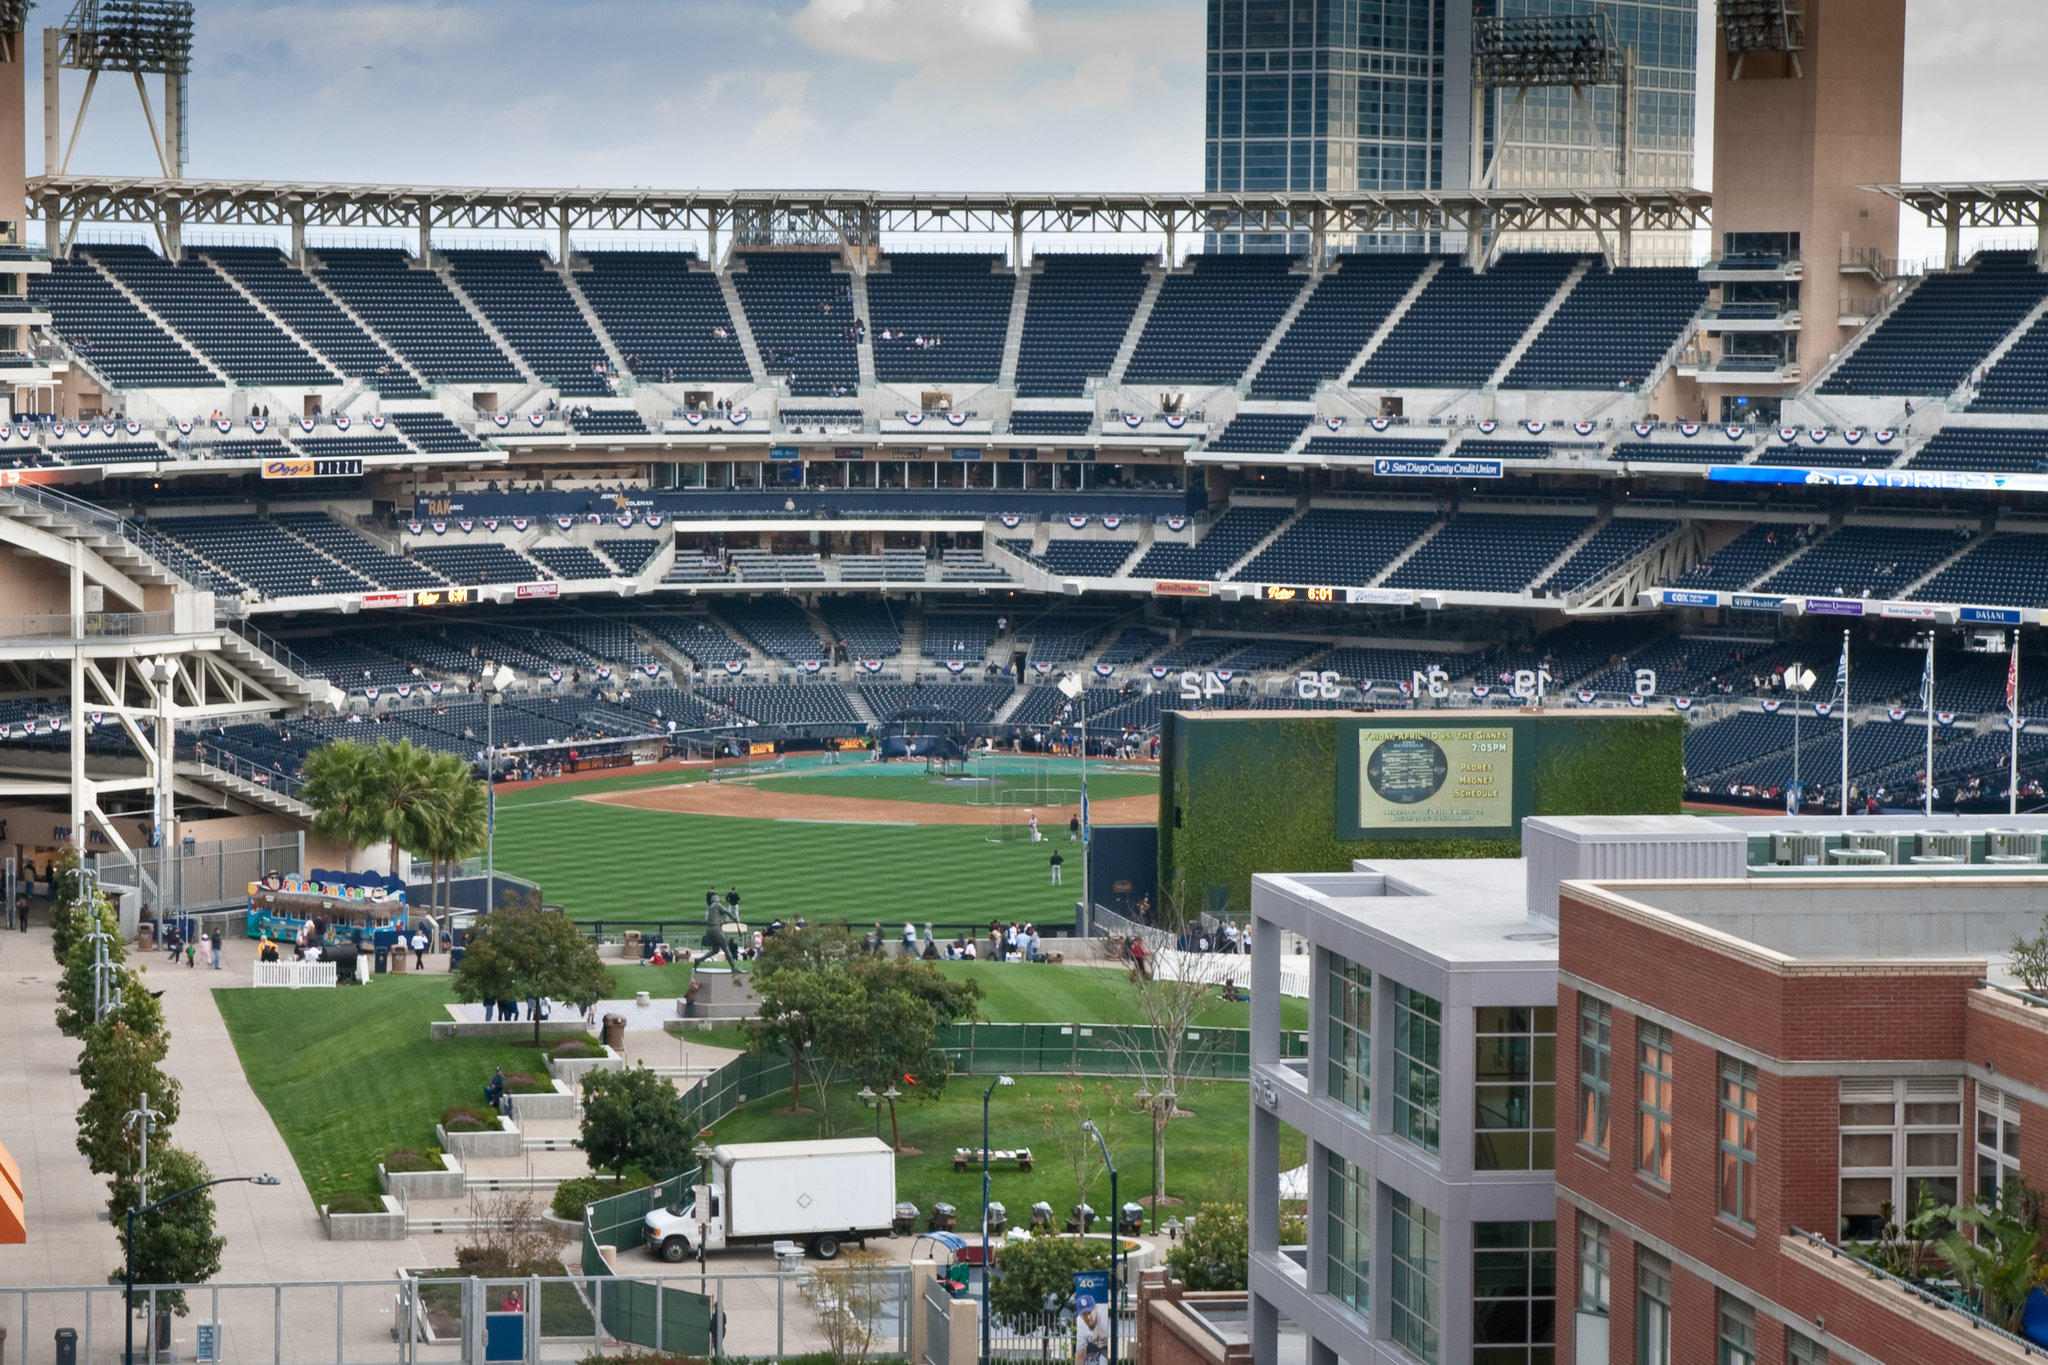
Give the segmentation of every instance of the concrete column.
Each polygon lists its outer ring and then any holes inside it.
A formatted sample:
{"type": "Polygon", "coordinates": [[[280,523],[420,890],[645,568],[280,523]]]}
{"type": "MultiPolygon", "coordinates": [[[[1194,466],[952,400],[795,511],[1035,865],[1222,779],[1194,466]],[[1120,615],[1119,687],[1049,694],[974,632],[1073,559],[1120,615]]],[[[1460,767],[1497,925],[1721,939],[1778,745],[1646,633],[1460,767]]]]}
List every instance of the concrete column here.
{"type": "Polygon", "coordinates": [[[1276,1306],[1255,1294],[1247,1299],[1250,1312],[1249,1332],[1253,1365],[1278,1365],[1279,1315],[1276,1306]]]}
{"type": "Polygon", "coordinates": [[[431,219],[429,210],[422,206],[418,227],[418,256],[422,264],[431,264],[431,219]]]}
{"type": "Polygon", "coordinates": [[[173,203],[166,206],[161,226],[165,256],[173,264],[182,261],[182,219],[179,204],[173,203]]]}
{"type": "Polygon", "coordinates": [[[1251,1057],[1252,1063],[1276,1063],[1279,1059],[1281,949],[1282,930],[1272,922],[1255,918],[1252,922],[1252,954],[1250,993],[1253,1002],[1251,1057]]]}
{"type": "Polygon", "coordinates": [[[1167,269],[1172,269],[1175,264],[1176,230],[1173,223],[1168,222],[1165,228],[1165,243],[1164,264],[1167,269]]]}
{"type": "Polygon", "coordinates": [[[1960,225],[1960,207],[1952,204],[1946,207],[1944,215],[1944,263],[1946,268],[1955,269],[1959,263],[1960,225]]]}
{"type": "Polygon", "coordinates": [[[1248,1171],[1250,1188],[1249,1225],[1249,1243],[1253,1249],[1268,1250],[1278,1245],[1278,1178],[1281,1173],[1279,1149],[1279,1121],[1277,1116],[1254,1102],[1251,1111],[1248,1171]]]}
{"type": "Polygon", "coordinates": [[[61,69],[59,61],[60,36],[57,28],[44,28],[42,45],[44,86],[44,109],[43,122],[45,174],[55,174],[58,166],[61,123],[61,69]]]}
{"type": "Polygon", "coordinates": [[[559,211],[558,220],[558,245],[557,254],[558,260],[564,269],[569,268],[571,256],[570,235],[570,222],[568,210],[565,208],[559,211]]]}
{"type": "Polygon", "coordinates": [[[1024,248],[1024,229],[1021,210],[1013,210],[1011,227],[1012,247],[1011,263],[1014,269],[1020,273],[1025,269],[1024,248]]]}
{"type": "Polygon", "coordinates": [[[2036,204],[2037,226],[2036,264],[2038,269],[2048,271],[2048,199],[2043,199],[2036,204]]]}
{"type": "Polygon", "coordinates": [[[292,211],[290,228],[291,256],[294,265],[303,270],[308,264],[306,245],[306,225],[303,209],[296,208],[292,211]]]}
{"type": "Polygon", "coordinates": [[[82,647],[84,638],[85,588],[81,546],[73,543],[69,577],[70,634],[72,641],[70,680],[71,706],[69,746],[70,768],[70,819],[73,838],[81,852],[86,848],[84,824],[86,807],[89,797],[86,776],[85,729],[83,722],[85,682],[82,647]]]}
{"type": "Polygon", "coordinates": [[[719,264],[720,238],[720,214],[714,209],[708,213],[706,229],[707,259],[715,269],[719,264]]]}
{"type": "Polygon", "coordinates": [[[1309,1344],[1309,1365],[1340,1365],[1340,1359],[1335,1349],[1319,1341],[1311,1340],[1309,1344]]]}

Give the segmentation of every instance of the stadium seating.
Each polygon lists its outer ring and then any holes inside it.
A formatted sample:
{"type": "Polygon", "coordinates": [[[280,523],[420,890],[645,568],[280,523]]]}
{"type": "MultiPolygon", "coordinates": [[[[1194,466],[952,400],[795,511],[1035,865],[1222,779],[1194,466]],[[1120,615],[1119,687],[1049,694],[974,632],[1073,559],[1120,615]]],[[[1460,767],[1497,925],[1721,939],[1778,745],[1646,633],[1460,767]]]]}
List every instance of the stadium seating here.
{"type": "Polygon", "coordinates": [[[648,435],[648,429],[638,412],[631,408],[587,408],[579,407],[569,410],[569,423],[572,430],[582,435],[648,435]]]}
{"type": "Polygon", "coordinates": [[[1794,523],[1761,522],[1749,527],[1701,561],[1677,586],[1690,589],[1732,591],[1748,587],[1779,563],[1804,547],[1799,527],[1794,523]]]}
{"type": "Polygon", "coordinates": [[[1388,587],[1418,589],[1437,588],[1516,593],[1524,589],[1589,526],[1589,517],[1571,515],[1459,512],[1385,580],[1388,587]]]}
{"type": "Polygon", "coordinates": [[[448,289],[439,276],[403,251],[383,248],[322,248],[317,251],[316,273],[319,280],[430,382],[481,382],[515,384],[522,378],[518,369],[448,289]]]}
{"type": "Polygon", "coordinates": [[[1866,468],[1886,468],[1896,463],[1900,455],[1898,448],[1867,441],[1859,445],[1831,444],[1820,446],[1772,443],[1758,454],[1754,462],[1759,465],[1801,467],[1866,468]]]}
{"type": "Polygon", "coordinates": [[[1035,410],[1013,410],[1009,419],[1009,431],[1015,435],[1038,436],[1083,436],[1089,434],[1095,424],[1093,411],[1067,412],[1035,410]]]}
{"type": "Polygon", "coordinates": [[[1504,255],[1486,274],[1475,274],[1461,262],[1447,263],[1432,279],[1352,381],[1354,388],[1463,388],[1484,385],[1578,264],[1575,257],[1538,253],[1504,255]]]}
{"type": "Polygon", "coordinates": [[[701,696],[764,725],[845,727],[865,730],[865,725],[839,686],[821,685],[796,685],[709,686],[698,689],[701,696]]]}
{"type": "Polygon", "coordinates": [[[1630,438],[1623,441],[1614,449],[1613,458],[1618,461],[1636,463],[1734,464],[1744,462],[1749,452],[1747,445],[1728,442],[1713,442],[1702,439],[1691,441],[1670,438],[1642,440],[1630,438]]]}
{"type": "Polygon", "coordinates": [[[1695,269],[1678,267],[1628,267],[1613,269],[1598,264],[1578,282],[1503,381],[1504,388],[1603,390],[1640,387],[1682,337],[1707,297],[1707,289],[1695,269]]]}
{"type": "Polygon", "coordinates": [[[579,254],[572,278],[635,374],[647,379],[682,378],[705,382],[743,382],[751,377],[732,316],[715,273],[701,267],[692,253],[661,251],[592,251],[579,254]]]}
{"type": "Polygon", "coordinates": [[[935,661],[956,661],[975,662],[985,658],[995,637],[997,613],[990,611],[951,611],[943,612],[931,611],[926,613],[923,629],[923,646],[925,657],[935,661]]]}
{"type": "Polygon", "coordinates": [[[325,592],[362,592],[379,586],[321,554],[274,523],[252,515],[214,515],[156,518],[150,526],[265,596],[278,597],[325,592]]]}
{"type": "Polygon", "coordinates": [[[891,658],[901,653],[902,645],[899,626],[887,603],[873,598],[834,596],[821,601],[819,611],[830,633],[843,648],[839,651],[843,657],[860,659],[891,658]]]}
{"type": "Polygon", "coordinates": [[[1903,595],[1908,586],[1961,546],[1955,531],[1884,526],[1847,525],[1815,543],[1812,548],[1759,585],[1766,592],[1842,597],[1866,596],[1890,597],[1903,595]]]}
{"type": "Polygon", "coordinates": [[[1004,540],[1003,546],[1039,565],[1055,575],[1083,577],[1113,577],[1136,548],[1137,541],[1127,539],[1069,539],[1049,538],[1043,553],[1031,553],[1029,540],[1004,540]]]}
{"type": "Polygon", "coordinates": [[[873,351],[876,377],[883,382],[994,382],[999,374],[1015,286],[1015,274],[998,268],[1002,259],[984,254],[905,253],[886,257],[886,269],[868,273],[867,286],[870,313],[867,337],[873,351]]]}
{"type": "Polygon", "coordinates": [[[1088,378],[1107,376],[1146,288],[1148,257],[1135,255],[1055,254],[1039,256],[1032,269],[1015,384],[1019,397],[1081,397],[1088,378]]]}
{"type": "Polygon", "coordinates": [[[850,432],[863,430],[864,416],[860,408],[820,408],[783,405],[778,412],[778,419],[785,427],[850,432]]]}
{"type": "Polygon", "coordinates": [[[423,452],[431,454],[476,451],[484,449],[481,444],[440,413],[427,411],[411,411],[390,413],[389,420],[409,442],[423,452]]]}
{"type": "Polygon", "coordinates": [[[330,435],[331,428],[321,428],[318,435],[293,431],[300,453],[317,458],[384,457],[413,455],[412,448],[395,435],[330,435]]]}
{"type": "Polygon", "coordinates": [[[1140,626],[1126,626],[1103,648],[1098,657],[1098,662],[1113,666],[1121,666],[1139,662],[1166,645],[1166,636],[1159,631],[1140,626]]]}
{"type": "Polygon", "coordinates": [[[1416,433],[1370,437],[1318,434],[1310,437],[1302,452],[1307,456],[1364,459],[1390,458],[1425,459],[1440,456],[1446,443],[1442,436],[1416,433]]]}
{"type": "Polygon", "coordinates": [[[1303,308],[1249,384],[1251,397],[1301,400],[1312,399],[1319,383],[1338,379],[1425,269],[1429,258],[1418,254],[1351,254],[1340,257],[1335,267],[1322,276],[1303,308]]]}
{"type": "Polygon", "coordinates": [[[334,520],[329,514],[318,511],[278,511],[273,518],[281,526],[384,589],[429,589],[444,586],[442,578],[415,562],[386,551],[361,533],[334,520]]]}
{"type": "Polygon", "coordinates": [[[736,632],[753,643],[763,654],[792,662],[821,661],[826,657],[826,648],[802,608],[789,598],[777,596],[762,596],[743,600],[721,599],[717,609],[720,616],[736,632]]]}
{"type": "Polygon", "coordinates": [[[1793,719],[1788,711],[1775,714],[1741,712],[1722,719],[1688,728],[1685,743],[1685,763],[1689,781],[1710,783],[1716,775],[1770,753],[1789,748],[1793,741],[1793,719]]]}
{"type": "Polygon", "coordinates": [[[1660,518],[1629,518],[1615,517],[1606,523],[1541,584],[1537,590],[1558,594],[1569,593],[1593,583],[1677,530],[1679,522],[1660,518]]]}
{"type": "Polygon", "coordinates": [[[593,396],[611,393],[611,386],[600,369],[609,363],[602,343],[591,329],[550,259],[538,251],[459,249],[444,253],[451,276],[534,372],[565,395],[593,396]]]}
{"type": "Polygon", "coordinates": [[[941,582],[1001,582],[1007,580],[1007,575],[1003,569],[986,561],[981,551],[960,549],[945,549],[941,556],[941,582]]]}
{"type": "Polygon", "coordinates": [[[834,269],[837,257],[821,252],[737,251],[733,281],[769,376],[788,376],[793,395],[827,395],[836,391],[853,392],[859,384],[859,363],[850,331],[854,324],[849,278],[834,269]]]}
{"type": "Polygon", "coordinates": [[[2048,429],[2001,429],[1970,427],[1948,427],[1936,433],[1906,461],[1909,468],[1959,470],[1989,472],[2041,472],[2048,469],[2048,429]]]}
{"type": "Polygon", "coordinates": [[[1235,453],[1281,453],[1289,449],[1307,428],[1311,419],[1307,414],[1240,412],[1203,444],[1206,450],[1235,453]]]}
{"type": "Polygon", "coordinates": [[[1920,600],[2011,606],[2048,607],[2048,538],[2038,533],[2002,533],[1983,539],[1911,595],[1920,600]]]}
{"type": "Polygon", "coordinates": [[[424,392],[396,356],[339,308],[311,279],[279,252],[269,247],[206,247],[201,254],[240,285],[332,365],[348,377],[373,381],[379,394],[386,400],[422,396],[424,392]]]}
{"type": "Polygon", "coordinates": [[[741,580],[758,582],[823,582],[826,577],[820,556],[814,552],[779,553],[755,549],[736,548],[728,552],[727,559],[741,580]]]}
{"type": "Polygon", "coordinates": [[[857,582],[921,582],[925,580],[928,564],[924,551],[904,548],[869,554],[846,553],[836,556],[842,581],[857,582]]]}
{"type": "Polygon", "coordinates": [[[204,260],[193,256],[174,264],[143,246],[102,245],[84,249],[86,255],[115,277],[188,344],[212,361],[230,380],[238,383],[316,386],[340,383],[340,376],[256,308],[204,260]]]}
{"type": "Polygon", "coordinates": [[[169,457],[169,451],[153,441],[113,441],[95,440],[88,442],[66,442],[60,445],[59,452],[66,464],[76,466],[159,461],[169,457]]]}
{"type": "Polygon", "coordinates": [[[1009,698],[1015,689],[1006,681],[1001,683],[966,682],[929,686],[874,684],[862,685],[857,691],[878,721],[884,723],[904,713],[944,712],[965,723],[987,723],[1009,698]]]}
{"type": "Polygon", "coordinates": [[[1452,458],[1461,459],[1530,460],[1547,460],[1553,457],[1560,444],[1572,444],[1550,439],[1514,438],[1491,438],[1471,436],[1460,444],[1452,458]]]}
{"type": "Polygon", "coordinates": [[[661,541],[650,538],[602,538],[597,541],[597,548],[615,564],[621,573],[630,576],[639,574],[659,549],[661,541]]]}
{"type": "Polygon", "coordinates": [[[2035,413],[2048,411],[2048,318],[2037,320],[1985,374],[1968,410],[1975,412],[2035,413]]]}
{"type": "Polygon", "coordinates": [[[1132,577],[1214,580],[1292,515],[1292,507],[1263,504],[1232,503],[1195,544],[1161,541],[1148,548],[1129,572],[1132,577]]]}
{"type": "Polygon", "coordinates": [[[411,554],[429,568],[453,583],[470,586],[489,584],[516,584],[545,579],[547,575],[534,564],[506,546],[491,541],[472,544],[413,544],[411,554]]]}
{"type": "Polygon", "coordinates": [[[138,309],[85,258],[53,260],[49,274],[29,276],[31,297],[49,307],[54,330],[85,363],[121,387],[146,388],[184,387],[199,388],[217,386],[221,380],[184,343],[138,309]]]}
{"type": "Polygon", "coordinates": [[[536,545],[527,552],[557,579],[588,579],[613,577],[612,571],[591,549],[578,545],[536,545]]]}
{"type": "Polygon", "coordinates": [[[1233,577],[1253,582],[1348,586],[1366,586],[1436,522],[1434,512],[1324,506],[1312,507],[1242,567],[1233,577]]]}
{"type": "Polygon", "coordinates": [[[722,669],[728,662],[745,662],[750,656],[748,649],[727,632],[721,623],[707,614],[662,614],[637,618],[636,625],[704,669],[722,669]]]}
{"type": "Polygon", "coordinates": [[[1884,394],[1940,396],[1962,384],[1995,346],[2048,295],[2048,275],[2036,270],[2030,253],[2010,251],[1979,251],[1965,270],[1929,274],[1821,384],[1823,394],[1884,394]]]}
{"type": "Polygon", "coordinates": [[[1128,383],[1234,383],[1264,343],[1304,285],[1307,277],[1294,271],[1295,259],[1285,255],[1198,255],[1166,279],[1122,378],[1128,383]]]}
{"type": "Polygon", "coordinates": [[[545,632],[560,636],[589,658],[636,669],[653,658],[625,620],[578,616],[565,618],[549,623],[545,632]]]}

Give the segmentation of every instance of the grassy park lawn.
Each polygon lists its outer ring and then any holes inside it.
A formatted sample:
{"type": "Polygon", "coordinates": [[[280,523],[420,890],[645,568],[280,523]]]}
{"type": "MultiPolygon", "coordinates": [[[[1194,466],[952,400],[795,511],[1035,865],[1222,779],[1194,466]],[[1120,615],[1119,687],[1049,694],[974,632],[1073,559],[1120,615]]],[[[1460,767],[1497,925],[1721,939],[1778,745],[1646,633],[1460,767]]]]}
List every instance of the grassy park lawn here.
{"type": "MultiPolygon", "coordinates": [[[[1012,1222],[1023,1223],[1034,1200],[1047,1200],[1062,1219],[1079,1195],[1079,1185],[1052,1131],[1074,1126],[1059,1086],[1081,1086],[1087,1103],[1083,1113],[1102,1126],[1119,1173],[1119,1199],[1140,1201],[1151,1193],[1151,1120],[1136,1110],[1130,1095],[1138,1082],[1128,1079],[1036,1076],[996,1090],[991,1103],[991,1146],[998,1150],[1029,1147],[1035,1156],[1032,1172],[1022,1173],[1014,1163],[992,1166],[992,1197],[1004,1203],[1012,1222]],[[1037,1110],[1047,1100],[1058,1106],[1049,1118],[1037,1110]]],[[[936,1200],[955,1204],[963,1227],[977,1224],[981,1189],[980,1166],[956,1173],[952,1163],[956,1148],[980,1148],[984,1077],[954,1077],[937,1100],[905,1100],[897,1108],[904,1146],[922,1154],[898,1157],[898,1195],[928,1213],[936,1200]]],[[[1188,1087],[1166,1137],[1168,1198],[1193,1203],[1246,1200],[1246,1156],[1249,1115],[1247,1086],[1239,1082],[1194,1082],[1188,1087]]],[[[789,1114],[786,1090],[738,1110],[715,1125],[716,1143],[813,1138],[824,1128],[816,1113],[789,1114]]],[[[835,1086],[832,1101],[833,1136],[857,1136],[875,1131],[873,1117],[852,1097],[849,1086],[835,1086]]],[[[1304,1138],[1283,1127],[1281,1161],[1287,1170],[1304,1161],[1304,1138]]],[[[1086,1199],[1102,1216],[1110,1213],[1109,1183],[1098,1167],[1086,1199]]],[[[884,1112],[880,1131],[886,1141],[890,1129],[884,1112]]],[[[815,1105],[814,1093],[806,1087],[805,1106],[815,1105]]]]}
{"type": "Polygon", "coordinates": [[[1078,888],[1050,885],[1047,849],[1021,841],[992,843],[981,826],[811,824],[652,811],[583,801],[571,794],[588,788],[564,785],[533,789],[499,801],[495,850],[498,868],[538,883],[547,902],[562,905],[574,919],[665,920],[674,926],[670,936],[694,945],[702,924],[703,890],[738,885],[747,922],[761,925],[774,918],[870,923],[878,918],[900,931],[902,921],[985,924],[990,917],[1071,924],[1078,888]]]}
{"type": "Polygon", "coordinates": [[[225,988],[213,992],[249,1082],[281,1131],[317,1203],[341,1192],[377,1192],[376,1164],[391,1150],[402,1147],[423,1151],[434,1143],[434,1123],[445,1109],[459,1103],[478,1103],[494,1068],[540,1075],[547,1070],[541,1053],[512,1039],[429,1039],[428,1024],[442,1019],[453,996],[446,976],[406,974],[376,978],[372,985],[311,992],[225,988]]]}
{"type": "MultiPolygon", "coordinates": [[[[1130,1023],[1139,1022],[1131,1003],[1133,988],[1123,972],[1116,969],[985,962],[940,962],[938,966],[950,976],[975,980],[983,989],[982,1017],[993,1022],[1053,1023],[1087,1022],[1130,1023]]],[[[1250,1004],[1231,1004],[1218,999],[1197,1021],[1205,1027],[1250,1028],[1250,1004]]],[[[1308,1027],[1308,1001],[1289,997],[1282,1000],[1281,1027],[1297,1031],[1308,1027]]]]}

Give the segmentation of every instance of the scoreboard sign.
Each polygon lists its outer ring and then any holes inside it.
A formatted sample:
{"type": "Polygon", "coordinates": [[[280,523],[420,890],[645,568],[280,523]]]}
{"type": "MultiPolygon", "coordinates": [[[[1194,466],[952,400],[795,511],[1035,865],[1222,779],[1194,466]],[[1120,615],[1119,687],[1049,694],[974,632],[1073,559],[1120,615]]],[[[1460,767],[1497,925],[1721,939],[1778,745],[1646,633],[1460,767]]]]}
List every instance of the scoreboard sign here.
{"type": "Polygon", "coordinates": [[[1514,729],[1508,725],[1477,720],[1468,722],[1360,724],[1340,751],[1339,832],[1343,837],[1370,838],[1432,837],[1462,833],[1488,836],[1513,833],[1517,826],[1518,799],[1514,729]]]}

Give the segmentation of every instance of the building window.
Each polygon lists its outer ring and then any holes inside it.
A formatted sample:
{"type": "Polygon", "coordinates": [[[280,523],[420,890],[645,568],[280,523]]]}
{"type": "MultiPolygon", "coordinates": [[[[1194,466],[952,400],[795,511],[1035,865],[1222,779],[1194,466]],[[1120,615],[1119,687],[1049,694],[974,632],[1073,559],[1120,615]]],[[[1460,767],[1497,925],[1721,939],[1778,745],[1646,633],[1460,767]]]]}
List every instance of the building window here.
{"type": "Polygon", "coordinates": [[[1610,1149],[1611,1055],[1611,1005],[1586,994],[1579,997],[1579,1096],[1578,1141],[1605,1154],[1610,1149]]]}
{"type": "Polygon", "coordinates": [[[1328,1054],[1327,1084],[1330,1097],[1349,1108],[1370,1117],[1370,1065],[1372,982],[1370,971],[1338,955],[1327,954],[1326,989],[1326,1043],[1328,1054]]]}
{"type": "Polygon", "coordinates": [[[1431,1365],[1439,1360],[1440,1318],[1439,1314],[1440,1232],[1438,1216],[1397,1191],[1390,1196],[1391,1218],[1391,1326],[1393,1339],[1412,1354],[1431,1365]]]}
{"type": "Polygon", "coordinates": [[[1554,1007],[1479,1007],[1475,1012],[1475,1132],[1474,1167],[1479,1170],[1546,1170],[1554,1167],[1556,1011],[1554,1007]]]}
{"type": "Polygon", "coordinates": [[[1394,1021],[1393,1056],[1393,1122],[1395,1133],[1428,1152],[1437,1153],[1440,1147],[1440,1106],[1442,1007],[1438,1000],[1396,983],[1393,988],[1394,1021]]]}
{"type": "Polygon", "coordinates": [[[1326,1270],[1327,1292],[1362,1315],[1368,1312],[1370,1279],[1370,1233],[1372,1218],[1372,1182],[1370,1174],[1350,1165],[1334,1153],[1328,1153],[1326,1162],[1327,1228],[1326,1270]]]}
{"type": "Polygon", "coordinates": [[[1551,1365],[1555,1314],[1555,1224],[1550,1222],[1481,1222],[1474,1225],[1474,1268],[1473,1360],[1488,1365],[1551,1365]]]}
{"type": "Polygon", "coordinates": [[[1718,1303],[1717,1365],[1756,1365],[1755,1326],[1754,1310],[1747,1304],[1722,1294],[1718,1303]]]}
{"type": "Polygon", "coordinates": [[[1672,1036],[1669,1030],[1652,1024],[1638,1022],[1639,1120],[1638,1171],[1668,1187],[1671,1177],[1671,1145],[1673,1121],[1673,1067],[1672,1036]]]}
{"type": "Polygon", "coordinates": [[[1639,1253],[1637,1272],[1637,1365],[1671,1365],[1672,1299],[1669,1262],[1648,1253],[1639,1253]]]}
{"type": "Polygon", "coordinates": [[[1609,1232],[1605,1225],[1582,1214],[1578,1221],[1579,1286],[1578,1307],[1582,1311],[1606,1315],[1610,1314],[1611,1272],[1609,1232]]]}
{"type": "Polygon", "coordinates": [[[1980,1082],[1976,1089],[1976,1130],[1975,1151],[1977,1167],[1976,1195],[1981,1199],[2002,1195],[2008,1183],[2018,1178],[2021,1106],[2017,1098],[1980,1082]]]}
{"type": "Polygon", "coordinates": [[[1720,1091],[1719,1174],[1719,1209],[1721,1216],[1745,1227],[1754,1227],[1754,1216],[1758,1075],[1756,1067],[1723,1055],[1719,1064],[1720,1091]]]}
{"type": "Polygon", "coordinates": [[[1829,1353],[1826,1347],[1788,1327],[1786,1333],[1785,1355],[1786,1365],[1830,1365],[1829,1353]]]}
{"type": "Polygon", "coordinates": [[[1902,1223],[1914,1216],[1924,1199],[1938,1206],[1957,1203],[1962,1169],[1962,1081],[1929,1079],[1868,1080],[1844,1078],[1839,1084],[1839,1235],[1846,1241],[1878,1238],[1887,1220],[1902,1223]]]}

